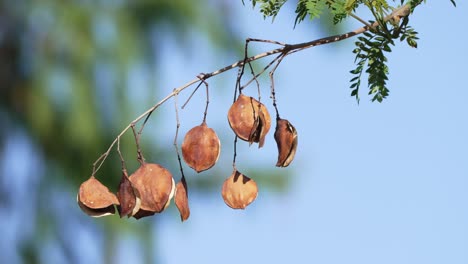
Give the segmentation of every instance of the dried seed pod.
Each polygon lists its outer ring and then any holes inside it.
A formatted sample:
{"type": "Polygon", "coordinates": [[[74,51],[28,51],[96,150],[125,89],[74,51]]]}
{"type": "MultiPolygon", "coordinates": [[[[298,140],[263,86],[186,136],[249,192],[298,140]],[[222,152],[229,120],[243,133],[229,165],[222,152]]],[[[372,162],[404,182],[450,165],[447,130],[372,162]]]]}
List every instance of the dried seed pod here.
{"type": "Polygon", "coordinates": [[[133,188],[137,189],[141,200],[140,208],[133,216],[138,219],[147,216],[162,212],[169,204],[175,190],[175,184],[171,173],[166,169],[158,164],[147,163],[143,163],[129,178],[133,188]]]}
{"type": "Polygon", "coordinates": [[[259,143],[259,148],[263,146],[266,134],[267,134],[271,126],[271,118],[266,107],[261,103],[255,99],[246,95],[240,94],[237,99],[230,108],[228,112],[228,121],[235,134],[241,139],[249,142],[250,144],[254,142],[259,143]]]}
{"type": "Polygon", "coordinates": [[[185,136],[184,140],[182,144],[182,152],[184,161],[193,169],[198,172],[206,170],[214,166],[218,159],[220,154],[220,141],[217,135],[213,129],[208,127],[204,121],[202,124],[191,129],[185,136]]]}
{"type": "Polygon", "coordinates": [[[236,170],[234,170],[230,177],[223,182],[222,191],[222,195],[225,202],[228,206],[234,209],[244,209],[257,198],[258,190],[257,185],[254,180],[242,174],[236,170]]]}
{"type": "Polygon", "coordinates": [[[275,132],[274,137],[277,144],[278,150],[278,159],[276,165],[278,167],[287,167],[291,163],[294,158],[296,152],[298,139],[296,130],[292,124],[288,120],[284,119],[277,119],[277,123],[275,132]]]}
{"type": "Polygon", "coordinates": [[[79,189],[77,196],[77,200],[78,204],[83,211],[87,214],[93,217],[98,217],[115,214],[115,205],[119,204],[117,197],[105,186],[92,175],[88,180],[82,183],[79,189]]]}
{"type": "Polygon", "coordinates": [[[188,203],[188,196],[187,185],[184,177],[182,177],[181,181],[176,184],[175,201],[175,203],[180,213],[181,219],[182,222],[188,219],[190,215],[190,211],[188,203]]]}
{"type": "Polygon", "coordinates": [[[121,204],[117,207],[120,217],[126,216],[130,217],[134,215],[140,209],[141,203],[140,195],[137,189],[133,187],[133,186],[127,175],[126,170],[122,174],[121,180],[119,186],[119,190],[117,193],[117,197],[120,203],[121,204]]]}

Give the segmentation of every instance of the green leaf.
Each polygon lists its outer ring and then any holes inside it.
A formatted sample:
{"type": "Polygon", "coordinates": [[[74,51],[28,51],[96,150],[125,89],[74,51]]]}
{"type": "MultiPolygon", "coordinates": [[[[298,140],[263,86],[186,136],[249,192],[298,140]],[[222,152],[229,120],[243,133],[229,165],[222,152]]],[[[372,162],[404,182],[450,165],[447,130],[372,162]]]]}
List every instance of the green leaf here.
{"type": "Polygon", "coordinates": [[[261,0],[258,2],[262,2],[262,4],[260,6],[260,12],[263,13],[264,17],[272,17],[273,21],[278,14],[280,10],[284,4],[287,0],[261,0]]]}
{"type": "Polygon", "coordinates": [[[408,38],[407,41],[408,45],[414,48],[417,48],[417,43],[414,39],[410,38],[408,38]]]}
{"type": "Polygon", "coordinates": [[[303,21],[307,15],[309,16],[310,20],[312,20],[320,17],[320,16],[325,9],[328,8],[326,4],[330,1],[328,0],[299,0],[295,11],[296,15],[295,24],[294,23],[295,26],[299,23],[303,21]]]}

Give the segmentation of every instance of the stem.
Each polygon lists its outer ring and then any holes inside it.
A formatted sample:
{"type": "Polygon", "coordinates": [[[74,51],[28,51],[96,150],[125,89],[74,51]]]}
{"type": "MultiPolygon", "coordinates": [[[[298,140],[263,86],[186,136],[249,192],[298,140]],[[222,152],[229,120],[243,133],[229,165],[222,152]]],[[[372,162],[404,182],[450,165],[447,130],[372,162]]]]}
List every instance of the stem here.
{"type": "Polygon", "coordinates": [[[201,81],[205,84],[206,90],[206,104],[204,113],[203,122],[204,123],[206,122],[206,118],[209,104],[209,88],[208,84],[204,79],[200,78],[201,81]]]}
{"type": "Polygon", "coordinates": [[[201,85],[203,81],[201,76],[204,76],[201,74],[196,77],[200,79],[200,82],[192,92],[186,101],[182,106],[181,109],[184,109],[189,102],[197,91],[198,91],[198,89],[201,85]]]}
{"type": "Polygon", "coordinates": [[[128,173],[127,172],[124,158],[120,150],[120,137],[117,143],[117,151],[120,158],[121,162],[122,171],[125,176],[128,176],[128,173]]]}
{"type": "Polygon", "coordinates": [[[177,96],[174,96],[174,103],[176,118],[176,131],[173,144],[176,151],[177,156],[180,170],[181,172],[181,180],[185,179],[184,175],[183,168],[180,155],[178,146],[177,142],[178,134],[180,126],[177,103],[177,96]]]}
{"type": "Polygon", "coordinates": [[[274,80],[274,74],[276,70],[282,61],[282,60],[286,55],[279,57],[279,59],[276,64],[273,68],[269,73],[271,84],[271,95],[273,103],[276,113],[276,119],[278,120],[280,119],[279,112],[277,105],[275,89],[274,80]]]}
{"type": "MultiPolygon", "coordinates": [[[[133,132],[136,144],[137,150],[137,159],[141,165],[143,165],[145,161],[141,150],[140,143],[141,130],[137,133],[135,129],[135,123],[132,123],[131,127],[133,132]]],[[[145,122],[147,119],[146,117],[145,122]]]]}
{"type": "Polygon", "coordinates": [[[233,170],[237,170],[236,167],[236,162],[237,150],[237,146],[238,136],[236,135],[234,140],[234,144],[233,149],[234,149],[233,154],[233,160],[232,167],[233,165],[233,170]]]}
{"type": "Polygon", "coordinates": [[[241,89],[245,88],[247,86],[255,80],[262,74],[272,65],[281,57],[284,55],[282,54],[281,54],[276,57],[269,63],[257,74],[251,79],[241,87],[241,89]]]}

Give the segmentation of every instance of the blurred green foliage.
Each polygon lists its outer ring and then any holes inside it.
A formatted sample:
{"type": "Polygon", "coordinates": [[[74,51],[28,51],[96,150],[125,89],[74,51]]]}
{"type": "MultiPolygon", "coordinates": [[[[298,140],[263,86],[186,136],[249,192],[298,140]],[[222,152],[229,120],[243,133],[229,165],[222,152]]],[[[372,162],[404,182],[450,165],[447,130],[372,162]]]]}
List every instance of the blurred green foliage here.
{"type": "MultiPolygon", "coordinates": [[[[180,49],[188,49],[191,44],[190,32],[197,32],[210,41],[218,52],[242,52],[242,42],[234,33],[228,1],[155,0],[151,1],[113,0],[89,1],[38,0],[34,1],[1,1],[0,7],[0,147],[3,151],[15,131],[22,131],[37,151],[40,171],[31,176],[37,183],[23,188],[33,208],[30,222],[33,232],[20,240],[17,247],[22,263],[41,263],[40,253],[46,240],[56,240],[70,264],[78,262],[72,239],[67,228],[76,215],[51,206],[56,200],[55,192],[59,192],[59,199],[68,200],[74,196],[79,185],[90,176],[93,162],[104,152],[121,129],[142,110],[137,106],[151,106],[158,93],[158,86],[152,74],[162,68],[159,46],[168,36],[176,39],[180,49]],[[145,87],[133,87],[135,78],[141,80],[136,83],[145,87]],[[134,93],[143,93],[135,102],[134,93]]],[[[154,242],[149,227],[149,221],[121,221],[115,217],[86,222],[103,238],[106,251],[104,255],[105,262],[111,263],[115,247],[115,230],[127,230],[143,241],[146,263],[154,263],[154,242]]],[[[114,150],[99,172],[98,178],[109,187],[117,186],[121,172],[118,157],[114,150]]],[[[15,208],[12,202],[16,194],[9,188],[6,174],[0,184],[0,205],[20,212],[22,208],[15,208]]],[[[201,191],[210,191],[220,186],[219,182],[202,177],[192,187],[201,191]]],[[[136,149],[130,132],[122,138],[121,147],[129,153],[136,149]]],[[[171,156],[173,150],[172,145],[150,150],[149,156],[166,155],[170,146],[171,156]]],[[[275,176],[274,186],[285,186],[285,180],[275,176]]],[[[26,167],[31,160],[24,160],[26,167]]]]}
{"type": "MultiPolygon", "coordinates": [[[[80,183],[89,177],[94,160],[105,151],[112,140],[128,121],[136,116],[135,102],[129,98],[133,89],[131,79],[140,65],[147,69],[144,73],[156,72],[160,67],[158,44],[169,35],[176,36],[181,48],[187,48],[191,40],[186,38],[188,32],[197,31],[210,39],[220,52],[232,49],[236,38],[231,33],[231,26],[219,12],[221,3],[202,1],[70,1],[51,0],[47,1],[3,1],[0,5],[0,27],[2,34],[0,42],[0,122],[2,126],[0,137],[0,150],[4,147],[15,128],[24,131],[38,149],[44,169],[36,191],[29,194],[37,207],[32,237],[20,242],[19,250],[25,263],[38,263],[41,247],[41,241],[48,237],[55,237],[62,246],[65,255],[69,255],[71,263],[75,262],[70,244],[64,241],[68,239],[60,228],[60,222],[70,216],[55,211],[62,219],[51,217],[50,198],[48,194],[55,188],[65,188],[65,193],[75,193],[80,183]]],[[[107,241],[108,255],[114,250],[112,244],[112,231],[125,225],[140,233],[142,239],[151,240],[149,233],[141,232],[144,228],[121,221],[117,224],[114,218],[99,221],[107,241]]],[[[114,154],[99,173],[99,179],[110,186],[116,186],[121,172],[114,154]]],[[[158,83],[150,82],[139,88],[148,100],[139,103],[150,106],[158,90],[158,83]]],[[[7,205],[15,194],[9,192],[8,186],[2,184],[2,201],[7,205]]],[[[124,137],[121,148],[134,149],[133,141],[124,137]]],[[[151,249],[145,258],[151,262],[151,249]]],[[[142,226],[148,227],[148,222],[142,222],[142,226]]],[[[145,80],[151,80],[151,76],[145,76],[145,80]]],[[[64,199],[70,199],[70,195],[65,195],[64,199]]],[[[109,256],[106,262],[112,262],[109,256]]],[[[146,243],[150,249],[151,243],[146,243]]]]}

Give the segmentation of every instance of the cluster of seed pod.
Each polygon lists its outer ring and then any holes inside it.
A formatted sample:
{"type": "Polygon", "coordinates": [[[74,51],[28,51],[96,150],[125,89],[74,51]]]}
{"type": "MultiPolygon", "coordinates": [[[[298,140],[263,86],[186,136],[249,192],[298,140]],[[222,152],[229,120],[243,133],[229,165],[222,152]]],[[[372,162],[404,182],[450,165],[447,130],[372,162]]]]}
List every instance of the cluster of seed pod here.
{"type": "Polygon", "coordinates": [[[138,219],[160,213],[168,207],[172,198],[175,197],[175,202],[181,214],[182,220],[186,220],[190,214],[185,181],[181,181],[176,185],[171,173],[159,164],[149,163],[142,162],[141,166],[130,176],[124,171],[119,185],[117,195],[113,193],[93,176],[81,184],[77,197],[78,203],[81,209],[90,216],[98,217],[115,214],[115,207],[117,207],[120,217],[126,216],[138,219]]]}
{"type": "MultiPolygon", "coordinates": [[[[265,137],[269,131],[271,126],[271,117],[266,107],[260,102],[252,97],[240,94],[228,111],[228,121],[233,131],[237,137],[252,144],[257,142],[259,148],[263,147],[265,141],[265,137]]],[[[258,187],[254,180],[234,169],[230,177],[224,181],[222,191],[222,195],[225,202],[229,207],[236,209],[243,209],[255,200],[258,194],[258,187]]],[[[276,130],[274,137],[276,141],[278,149],[278,158],[276,166],[281,167],[287,167],[292,161],[295,155],[297,144],[297,133],[295,129],[288,120],[277,118],[276,130]]]]}
{"type": "MultiPolygon", "coordinates": [[[[97,217],[115,214],[117,208],[120,217],[133,217],[137,219],[163,212],[169,205],[173,197],[183,222],[189,217],[190,213],[188,198],[187,184],[184,177],[176,184],[170,172],[159,164],[149,163],[140,160],[141,166],[129,176],[123,171],[117,194],[113,193],[93,176],[81,184],[77,197],[78,204],[83,211],[90,216],[97,217]]],[[[228,121],[233,131],[237,137],[252,144],[257,142],[260,149],[264,144],[265,138],[271,127],[271,117],[266,107],[260,102],[252,97],[240,94],[228,111],[228,121]]],[[[218,160],[221,149],[220,141],[215,131],[207,126],[205,119],[201,124],[189,130],[185,136],[181,147],[183,159],[187,165],[198,173],[212,168],[218,160]]],[[[258,194],[258,188],[255,181],[234,168],[232,174],[223,183],[221,193],[225,203],[233,209],[244,209],[255,200],[258,194]]],[[[287,119],[282,119],[277,116],[274,136],[278,149],[277,167],[287,167],[294,158],[297,146],[297,133],[293,125],[287,119]]]]}
{"type": "MultiPolygon", "coordinates": [[[[146,163],[143,160],[140,167],[129,177],[124,169],[118,189],[117,195],[114,194],[93,176],[92,176],[80,186],[77,198],[80,208],[89,215],[94,217],[98,217],[115,214],[115,207],[117,207],[120,217],[126,216],[138,219],[160,213],[166,209],[170,204],[170,200],[174,197],[175,203],[180,213],[182,221],[188,219],[190,212],[188,201],[188,195],[187,186],[184,176],[176,185],[171,173],[165,168],[158,164],[146,163]]],[[[191,129],[185,136],[182,146],[182,152],[184,160],[188,166],[198,172],[206,170],[214,166],[217,161],[220,154],[220,142],[218,137],[214,130],[209,128],[204,121],[202,124],[191,129]]]]}

